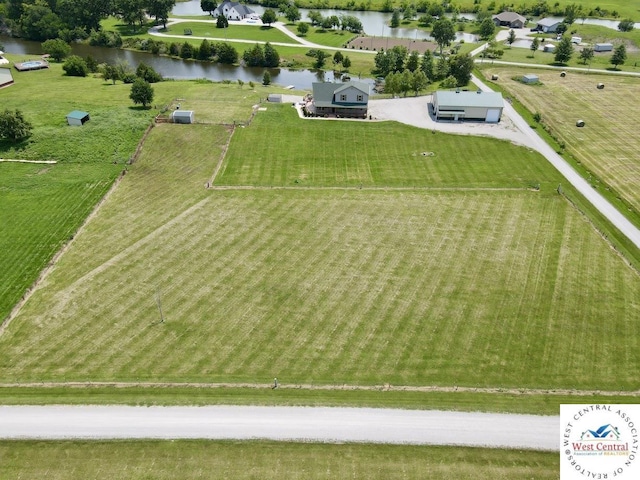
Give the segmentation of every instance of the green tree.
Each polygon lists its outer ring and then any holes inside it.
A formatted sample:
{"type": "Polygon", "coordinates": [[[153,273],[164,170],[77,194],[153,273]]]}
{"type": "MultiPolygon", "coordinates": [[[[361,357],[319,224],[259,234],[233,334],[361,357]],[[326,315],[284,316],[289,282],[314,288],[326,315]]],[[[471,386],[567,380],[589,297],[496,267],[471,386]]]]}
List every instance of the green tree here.
{"type": "Polygon", "coordinates": [[[316,59],[314,63],[314,68],[318,69],[322,69],[324,66],[327,58],[331,56],[330,54],[319,49],[311,49],[305,54],[308,56],[316,59]]]}
{"type": "Polygon", "coordinates": [[[279,54],[275,48],[268,42],[264,46],[264,66],[269,67],[277,67],[280,63],[280,58],[279,54]]]}
{"type": "Polygon", "coordinates": [[[312,26],[317,26],[321,24],[323,20],[323,16],[320,12],[315,10],[312,10],[308,12],[307,17],[308,17],[310,21],[312,26]]]}
{"type": "Polygon", "coordinates": [[[351,65],[351,61],[349,57],[347,56],[345,56],[342,61],[343,68],[346,70],[348,70],[351,65]]]}
{"type": "Polygon", "coordinates": [[[400,90],[406,98],[407,93],[412,89],[412,73],[405,69],[400,75],[400,90]]]}
{"type": "Polygon", "coordinates": [[[112,0],[57,0],[56,7],[56,11],[65,24],[71,29],[78,28],[84,29],[87,33],[93,30],[100,30],[102,20],[107,18],[113,11],[112,0]]]}
{"type": "Polygon", "coordinates": [[[217,2],[213,0],[201,0],[200,2],[200,6],[203,11],[207,12],[211,15],[213,15],[213,13],[217,6],[217,2]]]}
{"type": "Polygon", "coordinates": [[[534,56],[536,51],[538,50],[540,45],[540,41],[538,37],[535,37],[531,43],[530,48],[530,49],[532,52],[532,56],[534,56]]]}
{"type": "Polygon", "coordinates": [[[509,44],[510,48],[514,42],[515,42],[517,37],[516,36],[515,31],[512,29],[510,29],[509,34],[507,38],[507,43],[509,44]]]}
{"type": "Polygon", "coordinates": [[[556,50],[555,55],[555,62],[561,64],[566,64],[571,58],[573,54],[574,50],[573,46],[569,37],[563,37],[559,43],[556,50]]]}
{"type": "Polygon", "coordinates": [[[138,66],[136,70],[136,77],[141,78],[149,83],[156,83],[162,81],[162,75],[155,71],[152,67],[148,65],[143,62],[141,62],[138,66]]]}
{"type": "Polygon", "coordinates": [[[421,71],[424,73],[428,81],[431,82],[435,79],[434,70],[433,60],[433,56],[430,50],[427,50],[423,55],[422,60],[420,66],[421,71]]]}
{"type": "Polygon", "coordinates": [[[399,27],[400,23],[400,14],[399,12],[396,8],[393,12],[392,17],[390,22],[390,26],[391,28],[395,28],[399,27]]]}
{"type": "Polygon", "coordinates": [[[56,38],[59,30],[63,27],[63,23],[57,15],[51,11],[49,7],[38,5],[26,5],[25,3],[23,12],[18,21],[19,31],[24,38],[39,41],[56,38]]]}
{"type": "Polygon", "coordinates": [[[294,23],[301,19],[301,15],[298,9],[294,4],[289,4],[285,9],[284,14],[285,17],[290,23],[294,23]]]}
{"type": "Polygon", "coordinates": [[[442,80],[446,78],[449,74],[449,66],[448,62],[446,58],[441,56],[436,63],[435,74],[436,80],[442,80]]]}
{"type": "Polygon", "coordinates": [[[270,71],[265,71],[263,76],[263,80],[262,84],[266,86],[271,84],[271,76],[269,72],[270,71]]]}
{"type": "Polygon", "coordinates": [[[115,65],[109,64],[105,64],[102,68],[102,76],[105,81],[111,80],[114,85],[117,81],[122,79],[120,75],[120,71],[115,65]]]}
{"type": "Polygon", "coordinates": [[[625,19],[621,21],[620,21],[617,27],[619,31],[624,32],[628,32],[633,30],[634,26],[634,21],[631,19],[625,19]]]}
{"type": "Polygon", "coordinates": [[[568,25],[572,25],[575,21],[579,14],[582,7],[575,4],[571,4],[566,6],[564,14],[564,18],[563,22],[568,25]]]}
{"type": "Polygon", "coordinates": [[[145,21],[145,5],[144,7],[145,0],[114,0],[114,4],[113,7],[115,16],[120,18],[136,32],[139,25],[141,28],[145,21]]]}
{"type": "Polygon", "coordinates": [[[21,111],[17,110],[13,111],[6,109],[0,115],[0,139],[4,139],[14,143],[28,138],[32,132],[32,125],[24,117],[21,111]]]}
{"type": "Polygon", "coordinates": [[[270,26],[271,24],[276,22],[277,18],[276,13],[273,9],[269,8],[266,8],[261,18],[262,22],[267,25],[270,26]]]}
{"type": "Polygon", "coordinates": [[[188,59],[193,58],[194,54],[194,47],[188,42],[184,42],[181,47],[180,50],[180,57],[183,59],[188,59]]]}
{"type": "Polygon", "coordinates": [[[173,7],[175,6],[176,0],[145,0],[147,3],[147,12],[151,17],[155,17],[156,23],[161,22],[166,30],[166,24],[169,17],[169,14],[173,7]]]}
{"type": "Polygon", "coordinates": [[[452,41],[454,41],[456,37],[453,23],[446,18],[441,18],[434,23],[431,35],[432,35],[439,47],[441,57],[442,56],[443,48],[450,45],[452,41]]]}
{"type": "Polygon", "coordinates": [[[474,62],[470,55],[467,54],[452,56],[449,60],[449,73],[456,78],[457,84],[459,86],[464,86],[468,84],[471,79],[471,74],[474,67],[474,62]]]}
{"type": "Polygon", "coordinates": [[[131,91],[129,96],[132,101],[136,104],[141,104],[145,108],[153,101],[154,95],[154,91],[151,85],[147,82],[141,78],[137,78],[132,84],[131,91]]]}
{"type": "Polygon", "coordinates": [[[616,70],[618,69],[618,65],[621,65],[625,63],[627,55],[626,54],[626,48],[624,44],[620,44],[622,45],[617,46],[614,51],[610,60],[610,63],[613,64],[616,70]]]}
{"type": "Polygon", "coordinates": [[[344,58],[342,52],[338,50],[335,53],[333,56],[333,63],[337,65],[337,64],[341,64],[344,58]]]}
{"type": "Polygon", "coordinates": [[[384,93],[387,93],[393,96],[394,95],[400,92],[400,74],[392,72],[385,76],[384,93]]]}
{"type": "MultiPolygon", "coordinates": [[[[94,73],[98,71],[99,67],[99,65],[97,61],[90,53],[85,59],[86,64],[89,71],[89,72],[94,73]]],[[[1,44],[0,46],[0,50],[2,48],[1,44]]]]}
{"type": "Polygon", "coordinates": [[[234,64],[238,62],[238,53],[236,49],[231,45],[227,43],[219,43],[216,47],[216,51],[218,59],[218,62],[225,64],[234,64]]]}
{"type": "Polygon", "coordinates": [[[205,61],[210,60],[213,55],[213,52],[212,47],[210,43],[207,39],[203,39],[198,50],[198,59],[201,60],[205,61]]]}
{"type": "Polygon", "coordinates": [[[255,46],[250,49],[246,50],[243,54],[243,60],[246,65],[250,67],[264,66],[265,62],[264,50],[260,44],[256,44],[255,46]]]}
{"type": "Polygon", "coordinates": [[[415,93],[416,97],[420,91],[426,88],[429,82],[425,74],[422,70],[416,70],[412,75],[411,84],[411,88],[415,93]]]}
{"type": "Polygon", "coordinates": [[[481,23],[479,29],[479,35],[482,40],[487,40],[493,37],[495,33],[496,26],[491,18],[485,18],[481,23]]]}
{"type": "Polygon", "coordinates": [[[580,53],[579,57],[584,65],[591,61],[591,60],[594,56],[594,52],[593,48],[589,47],[584,47],[580,53]]]}
{"type": "Polygon", "coordinates": [[[413,73],[414,72],[418,70],[419,66],[420,59],[419,58],[419,53],[416,51],[412,51],[409,55],[407,60],[406,63],[406,69],[413,73]]]}
{"type": "Polygon", "coordinates": [[[43,52],[50,55],[55,61],[59,62],[68,56],[71,52],[71,46],[64,41],[60,39],[50,39],[42,43],[41,46],[43,52]]]}
{"type": "Polygon", "coordinates": [[[75,55],[70,55],[66,60],[62,67],[67,76],[87,77],[89,71],[86,62],[82,57],[75,55]]]}
{"type": "Polygon", "coordinates": [[[297,25],[297,30],[299,35],[302,36],[306,35],[307,34],[309,30],[309,26],[308,23],[304,22],[299,22],[297,25]]]}
{"type": "Polygon", "coordinates": [[[228,27],[229,25],[227,18],[223,15],[219,15],[216,20],[216,28],[221,28],[223,29],[228,27]]]}

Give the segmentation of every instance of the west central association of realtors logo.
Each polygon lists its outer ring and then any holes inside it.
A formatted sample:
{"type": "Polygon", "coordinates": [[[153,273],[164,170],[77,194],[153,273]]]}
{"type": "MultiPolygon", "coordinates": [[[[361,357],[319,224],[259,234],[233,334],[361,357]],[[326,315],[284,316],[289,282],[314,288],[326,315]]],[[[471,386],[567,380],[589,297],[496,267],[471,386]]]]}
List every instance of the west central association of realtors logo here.
{"type": "Polygon", "coordinates": [[[561,480],[593,478],[604,479],[640,479],[640,462],[637,458],[640,450],[640,405],[629,404],[625,405],[606,404],[602,405],[571,405],[567,404],[560,407],[561,430],[560,475],[561,480]]]}

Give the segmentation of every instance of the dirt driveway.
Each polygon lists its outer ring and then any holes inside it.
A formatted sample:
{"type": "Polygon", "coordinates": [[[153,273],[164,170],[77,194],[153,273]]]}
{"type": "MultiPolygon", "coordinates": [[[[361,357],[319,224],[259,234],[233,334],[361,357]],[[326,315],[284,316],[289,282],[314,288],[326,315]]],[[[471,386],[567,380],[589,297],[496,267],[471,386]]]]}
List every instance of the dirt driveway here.
{"type": "Polygon", "coordinates": [[[531,146],[531,139],[520,130],[504,112],[500,123],[489,123],[469,121],[462,122],[446,121],[440,121],[436,122],[430,112],[429,105],[432,95],[424,96],[389,99],[370,99],[368,111],[374,121],[391,120],[421,128],[456,134],[462,134],[488,136],[507,140],[520,145],[531,146]]]}

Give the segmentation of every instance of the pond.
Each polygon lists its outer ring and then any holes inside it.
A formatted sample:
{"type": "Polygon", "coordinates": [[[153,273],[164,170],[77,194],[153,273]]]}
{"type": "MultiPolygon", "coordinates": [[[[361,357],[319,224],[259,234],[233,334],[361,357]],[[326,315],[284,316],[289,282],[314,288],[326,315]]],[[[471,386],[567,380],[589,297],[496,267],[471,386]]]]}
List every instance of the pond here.
{"type": "MultiPolygon", "coordinates": [[[[182,79],[194,79],[203,78],[215,81],[230,80],[234,81],[239,80],[261,84],[265,69],[271,73],[272,83],[284,86],[292,86],[297,89],[310,90],[313,83],[323,81],[339,81],[331,71],[299,70],[292,70],[281,68],[266,69],[262,68],[239,67],[214,63],[199,62],[154,55],[147,53],[85,45],[73,44],[72,49],[74,54],[84,57],[91,55],[99,62],[115,64],[124,60],[134,67],[143,62],[153,68],[167,78],[182,79]]],[[[41,55],[41,43],[8,37],[0,36],[0,43],[4,44],[6,53],[22,55],[41,55]]],[[[373,85],[373,80],[363,78],[362,81],[373,85]]]]}

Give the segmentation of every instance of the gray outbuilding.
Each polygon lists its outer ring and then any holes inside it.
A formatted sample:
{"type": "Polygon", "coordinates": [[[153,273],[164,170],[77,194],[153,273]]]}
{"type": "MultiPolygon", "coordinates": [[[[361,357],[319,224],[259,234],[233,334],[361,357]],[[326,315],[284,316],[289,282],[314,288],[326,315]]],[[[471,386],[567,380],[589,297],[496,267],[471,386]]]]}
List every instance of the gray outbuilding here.
{"type": "Polygon", "coordinates": [[[613,44],[609,43],[596,43],[593,48],[595,52],[605,52],[612,51],[613,49],[613,44]]]}
{"type": "Polygon", "coordinates": [[[534,84],[539,82],[539,78],[537,75],[533,74],[527,74],[522,77],[522,82],[528,84],[534,84]]]}
{"type": "Polygon", "coordinates": [[[174,110],[171,115],[171,119],[173,123],[190,124],[194,123],[194,112],[187,110],[174,110]]]}
{"type": "Polygon", "coordinates": [[[456,121],[465,120],[478,120],[493,123],[499,122],[501,117],[504,106],[502,95],[500,92],[483,92],[479,91],[436,91],[433,95],[432,102],[434,115],[436,120],[452,120],[456,121]]]}
{"type": "Polygon", "coordinates": [[[77,110],[73,110],[75,111],[70,112],[66,117],[68,125],[75,126],[81,126],[85,123],[90,120],[90,116],[88,112],[81,111],[77,110]]]}

